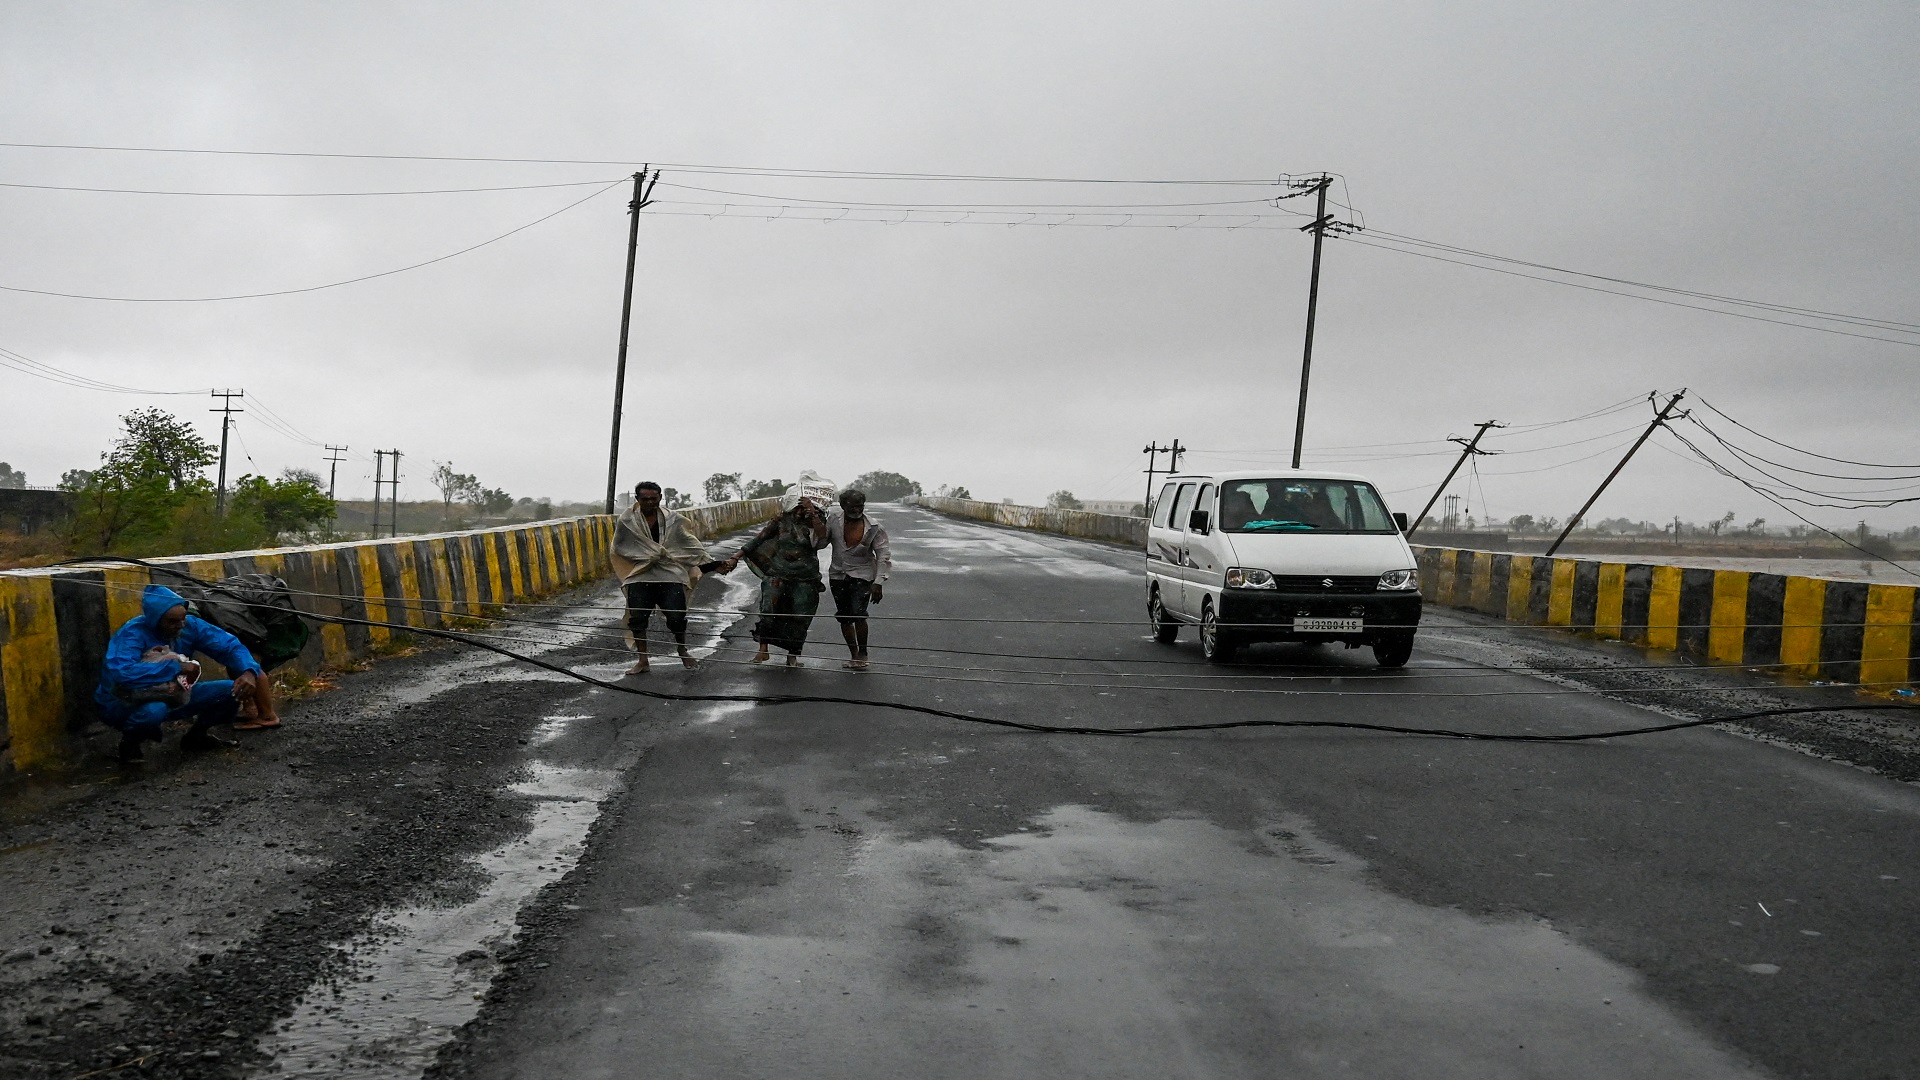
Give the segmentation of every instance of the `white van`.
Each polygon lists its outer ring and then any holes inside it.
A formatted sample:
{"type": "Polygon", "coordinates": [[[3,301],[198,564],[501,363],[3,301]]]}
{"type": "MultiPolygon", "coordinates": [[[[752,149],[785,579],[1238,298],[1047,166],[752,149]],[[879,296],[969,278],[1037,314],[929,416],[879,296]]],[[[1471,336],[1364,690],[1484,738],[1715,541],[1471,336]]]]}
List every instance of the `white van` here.
{"type": "Polygon", "coordinates": [[[1416,561],[1404,537],[1406,515],[1389,513],[1377,490],[1363,477],[1349,474],[1268,470],[1175,475],[1163,487],[1150,521],[1146,556],[1149,618],[1157,641],[1171,643],[1184,623],[1197,625],[1204,654],[1211,662],[1229,662],[1241,645],[1257,641],[1340,641],[1351,647],[1370,644],[1381,667],[1401,667],[1409,658],[1422,608],[1416,561]]]}

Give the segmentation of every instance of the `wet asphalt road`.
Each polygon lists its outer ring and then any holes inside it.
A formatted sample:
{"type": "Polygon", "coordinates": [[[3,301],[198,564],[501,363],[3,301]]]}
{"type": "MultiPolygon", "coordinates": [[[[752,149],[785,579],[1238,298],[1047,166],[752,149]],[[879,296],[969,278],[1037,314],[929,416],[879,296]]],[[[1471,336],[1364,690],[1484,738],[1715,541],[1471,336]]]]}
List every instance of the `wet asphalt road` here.
{"type": "MultiPolygon", "coordinates": [[[[1065,1076],[1898,1076],[1915,1070],[1920,797],[1913,787],[1717,730],[1686,731],[1609,745],[1470,744],[1332,731],[1266,730],[1131,740],[1034,736],[841,705],[663,710],[586,860],[536,941],[541,963],[501,989],[446,1066],[478,1077],[1065,1076]]],[[[1143,633],[1137,558],[1112,549],[888,509],[901,565],[874,634],[901,675],[709,669],[699,685],[873,695],[1019,719],[1124,725],[1276,714],[1539,733],[1645,725],[1650,712],[1500,669],[1470,624],[1434,627],[1406,673],[1380,676],[1365,652],[1264,647],[1230,677],[1201,665],[1193,642],[1157,647],[1143,633]],[[1105,672],[1070,690],[1037,670],[1105,672]],[[1162,691],[1142,670],[1199,676],[1162,691]],[[1028,661],[961,655],[956,650],[1078,658],[1028,661]],[[1016,620],[1126,620],[1124,625],[1019,624],[1016,620]]]]}
{"type": "MultiPolygon", "coordinates": [[[[1595,745],[1464,743],[1346,731],[1262,729],[1127,740],[1021,734],[898,712],[840,706],[664,703],[590,687],[452,649],[385,662],[291,711],[289,729],[230,752],[85,778],[14,804],[0,842],[0,1075],[66,1076],[138,1060],[128,1075],[570,1077],[1406,1076],[1433,1077],[1907,1076],[1917,1072],[1920,802],[1912,732],[1873,714],[1731,734],[1709,728],[1595,745]],[[1885,776],[1775,745],[1783,740],[1879,768],[1885,776]]],[[[1318,718],[1539,733],[1638,726],[1690,708],[1755,708],[1839,691],[1778,691],[1746,678],[1654,669],[1636,652],[1432,612],[1408,671],[1380,675],[1365,651],[1264,646],[1227,671],[1204,666],[1189,633],[1173,647],[1146,639],[1137,556],[1111,548],[885,508],[900,564],[874,630],[883,672],[845,673],[831,620],[818,621],[806,671],[746,667],[743,624],[718,616],[695,628],[718,651],[693,675],[662,667],[628,684],[666,691],[820,693],[918,702],[981,715],[1119,726],[1255,717],[1318,718]]],[[[572,629],[609,625],[612,590],[599,587],[529,613],[506,633],[547,659],[611,678],[625,663],[572,629]]],[[[741,609],[752,599],[746,575],[703,582],[697,604],[741,609]]]]}

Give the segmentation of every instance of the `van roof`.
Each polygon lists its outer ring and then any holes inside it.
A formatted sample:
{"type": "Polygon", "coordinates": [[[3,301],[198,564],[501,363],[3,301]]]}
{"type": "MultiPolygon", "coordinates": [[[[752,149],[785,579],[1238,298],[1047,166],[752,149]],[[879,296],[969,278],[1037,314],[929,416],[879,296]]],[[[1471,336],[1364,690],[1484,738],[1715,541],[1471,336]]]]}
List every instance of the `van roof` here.
{"type": "Polygon", "coordinates": [[[1371,483],[1370,478],[1358,474],[1323,470],[1297,470],[1285,468],[1215,471],[1211,472],[1182,472],[1168,476],[1168,480],[1203,480],[1217,482],[1223,481],[1273,479],[1317,479],[1351,481],[1371,483]]]}

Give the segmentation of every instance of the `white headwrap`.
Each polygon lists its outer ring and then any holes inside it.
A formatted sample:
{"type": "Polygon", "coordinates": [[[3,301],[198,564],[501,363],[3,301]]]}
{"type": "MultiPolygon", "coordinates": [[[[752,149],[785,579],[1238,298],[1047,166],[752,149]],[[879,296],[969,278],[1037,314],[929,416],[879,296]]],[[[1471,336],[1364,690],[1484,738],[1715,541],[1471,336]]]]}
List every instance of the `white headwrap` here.
{"type": "Polygon", "coordinates": [[[788,488],[782,497],[782,510],[793,510],[802,497],[812,500],[817,507],[823,510],[832,505],[839,491],[837,485],[808,469],[802,472],[797,482],[788,488]]]}

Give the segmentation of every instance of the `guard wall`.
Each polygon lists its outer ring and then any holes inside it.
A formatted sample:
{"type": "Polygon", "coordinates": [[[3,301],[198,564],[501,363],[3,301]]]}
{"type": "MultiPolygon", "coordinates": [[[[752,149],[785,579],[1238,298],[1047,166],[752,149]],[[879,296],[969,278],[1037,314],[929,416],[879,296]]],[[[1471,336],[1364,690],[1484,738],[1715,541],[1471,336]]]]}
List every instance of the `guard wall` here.
{"type": "MultiPolygon", "coordinates": [[[[496,616],[503,605],[539,599],[606,574],[615,518],[599,515],[486,529],[357,542],[145,560],[210,580],[246,573],[267,573],[286,580],[301,611],[408,627],[445,628],[460,619],[496,616]]],[[[80,752],[80,735],[97,720],[91,698],[112,631],[139,613],[140,597],[147,584],[172,584],[173,575],[133,564],[99,564],[0,572],[0,774],[37,771],[67,764],[80,752]]],[[[392,639],[394,629],[315,621],[317,631],[292,667],[307,676],[365,659],[392,639]]],[[[778,499],[721,503],[682,511],[702,537],[716,537],[763,521],[777,512],[778,499]]]]}
{"type": "Polygon", "coordinates": [[[1704,663],[1765,668],[1786,676],[1854,684],[1881,694],[1920,683],[1920,661],[1913,656],[1917,634],[1916,587],[1836,580],[1743,571],[1523,555],[1416,545],[1423,597],[1430,603],[1471,610],[1515,622],[1567,628],[1650,648],[1674,651],[1704,663]]]}
{"type": "Polygon", "coordinates": [[[1085,511],[1030,507],[1011,504],[918,495],[913,501],[920,505],[951,516],[1093,540],[1134,546],[1144,550],[1147,538],[1148,519],[1095,513],[1085,511]]]}

